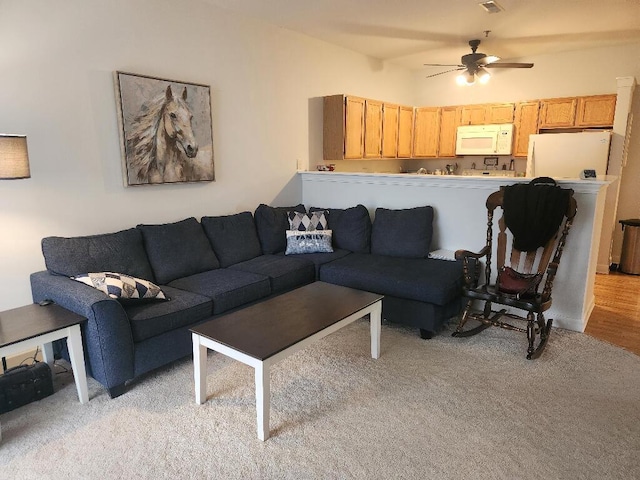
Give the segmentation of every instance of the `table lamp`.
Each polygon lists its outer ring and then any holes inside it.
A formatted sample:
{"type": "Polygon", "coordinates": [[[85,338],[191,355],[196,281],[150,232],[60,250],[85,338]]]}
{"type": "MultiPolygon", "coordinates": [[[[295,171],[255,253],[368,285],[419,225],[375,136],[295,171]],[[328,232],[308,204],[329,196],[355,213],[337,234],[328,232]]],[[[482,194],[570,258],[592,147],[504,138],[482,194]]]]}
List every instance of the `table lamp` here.
{"type": "Polygon", "coordinates": [[[30,178],[30,172],[26,136],[22,135],[0,134],[0,179],[19,179],[30,178]]]}

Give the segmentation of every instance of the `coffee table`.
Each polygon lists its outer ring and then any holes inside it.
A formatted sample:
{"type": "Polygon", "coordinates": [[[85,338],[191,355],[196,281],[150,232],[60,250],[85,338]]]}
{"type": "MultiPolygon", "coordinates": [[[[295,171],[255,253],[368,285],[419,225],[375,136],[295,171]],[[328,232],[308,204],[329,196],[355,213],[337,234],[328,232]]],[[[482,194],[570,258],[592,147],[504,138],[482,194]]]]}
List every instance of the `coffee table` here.
{"type": "Polygon", "coordinates": [[[379,357],[382,302],[383,296],[372,293],[322,282],[316,282],[231,313],[211,320],[191,329],[193,342],[195,393],[197,405],[206,402],[206,370],[207,348],[216,351],[250,366],[255,369],[257,428],[258,438],[263,441],[269,438],[270,386],[270,370],[271,366],[310,344],[365,316],[370,315],[371,355],[375,360],[379,357]]]}

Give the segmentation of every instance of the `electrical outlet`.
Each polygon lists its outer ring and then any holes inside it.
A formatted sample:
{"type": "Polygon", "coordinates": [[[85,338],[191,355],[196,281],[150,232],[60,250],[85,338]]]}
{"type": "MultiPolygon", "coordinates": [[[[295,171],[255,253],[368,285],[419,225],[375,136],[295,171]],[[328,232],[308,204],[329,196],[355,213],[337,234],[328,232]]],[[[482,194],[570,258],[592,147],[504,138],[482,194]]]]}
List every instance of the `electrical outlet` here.
{"type": "Polygon", "coordinates": [[[302,170],[302,161],[299,159],[297,159],[296,162],[296,166],[297,170],[302,170]]]}

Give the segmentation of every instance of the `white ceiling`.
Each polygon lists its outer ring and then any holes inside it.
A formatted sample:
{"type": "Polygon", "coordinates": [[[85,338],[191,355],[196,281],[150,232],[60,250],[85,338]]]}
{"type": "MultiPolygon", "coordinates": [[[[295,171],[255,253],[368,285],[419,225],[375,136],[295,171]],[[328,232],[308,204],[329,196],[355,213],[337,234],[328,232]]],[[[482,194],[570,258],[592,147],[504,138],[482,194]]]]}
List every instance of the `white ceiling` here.
{"type": "MultiPolygon", "coordinates": [[[[205,0],[211,4],[377,58],[427,73],[436,73],[443,68],[423,67],[424,63],[459,63],[461,56],[470,52],[468,41],[477,37],[483,41],[478,51],[499,56],[504,61],[524,61],[529,57],[541,54],[636,42],[640,42],[640,0],[496,0],[505,10],[494,14],[487,13],[479,6],[480,0],[205,0]],[[487,29],[491,31],[487,38],[484,33],[487,29]]],[[[629,61],[639,62],[637,57],[629,61]]]]}

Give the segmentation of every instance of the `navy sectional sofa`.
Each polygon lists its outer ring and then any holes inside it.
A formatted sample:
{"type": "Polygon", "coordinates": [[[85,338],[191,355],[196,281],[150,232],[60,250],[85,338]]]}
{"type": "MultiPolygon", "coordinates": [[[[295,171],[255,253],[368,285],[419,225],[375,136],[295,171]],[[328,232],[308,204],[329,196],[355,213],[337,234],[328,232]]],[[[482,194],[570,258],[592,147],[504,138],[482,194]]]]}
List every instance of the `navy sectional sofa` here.
{"type": "Polygon", "coordinates": [[[432,234],[433,211],[431,207],[397,210],[377,209],[372,223],[367,209],[361,205],[345,209],[321,209],[312,207],[309,211],[325,210],[329,228],[333,233],[333,253],[284,254],[287,244],[285,233],[289,226],[287,213],[291,211],[306,212],[305,206],[279,207],[260,205],[255,211],[226,216],[193,218],[163,225],[142,225],[115,233],[70,238],[50,237],[42,239],[42,249],[47,270],[31,274],[33,302],[50,300],[89,319],[82,328],[88,374],[107,388],[112,398],[124,393],[126,383],[152,370],[190,354],[192,349],[189,328],[196,324],[317,280],[384,294],[383,315],[386,320],[416,326],[424,338],[431,338],[445,321],[459,313],[461,304],[462,267],[459,262],[428,258],[432,234]],[[115,272],[147,280],[159,285],[168,301],[119,300],[71,278],[91,272],[115,272]]]}

